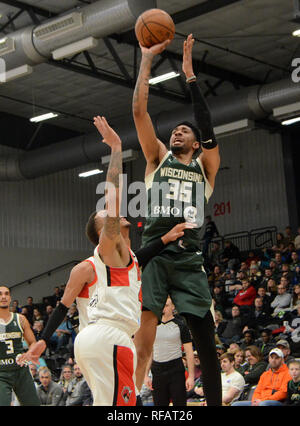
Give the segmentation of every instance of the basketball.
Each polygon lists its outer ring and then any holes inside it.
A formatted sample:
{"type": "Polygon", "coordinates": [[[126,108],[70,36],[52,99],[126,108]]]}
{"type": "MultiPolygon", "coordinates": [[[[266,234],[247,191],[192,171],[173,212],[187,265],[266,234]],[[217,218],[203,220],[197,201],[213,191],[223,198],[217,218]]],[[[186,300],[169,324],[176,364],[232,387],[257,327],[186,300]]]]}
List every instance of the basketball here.
{"type": "Polygon", "coordinates": [[[170,15],[166,12],[160,9],[149,9],[140,15],[137,20],[135,26],[135,32],[137,40],[141,43],[141,45],[148,48],[154,45],[162,42],[168,39],[172,40],[174,38],[175,30],[175,26],[173,21],[170,15]]]}

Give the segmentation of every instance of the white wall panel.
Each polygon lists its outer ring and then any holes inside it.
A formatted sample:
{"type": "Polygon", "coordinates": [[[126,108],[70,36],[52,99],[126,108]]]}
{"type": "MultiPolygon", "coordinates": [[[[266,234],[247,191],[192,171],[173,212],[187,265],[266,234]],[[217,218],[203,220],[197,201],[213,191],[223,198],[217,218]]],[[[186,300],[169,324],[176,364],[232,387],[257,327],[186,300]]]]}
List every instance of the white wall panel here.
{"type": "Polygon", "coordinates": [[[222,235],[242,231],[249,231],[253,229],[274,225],[280,230],[288,225],[288,211],[281,142],[281,137],[277,134],[271,134],[264,130],[255,130],[250,132],[242,133],[224,138],[219,138],[219,142],[221,158],[221,167],[216,180],[215,189],[207,208],[207,214],[211,214],[222,235]],[[230,212],[228,207],[230,202],[230,212]]]}

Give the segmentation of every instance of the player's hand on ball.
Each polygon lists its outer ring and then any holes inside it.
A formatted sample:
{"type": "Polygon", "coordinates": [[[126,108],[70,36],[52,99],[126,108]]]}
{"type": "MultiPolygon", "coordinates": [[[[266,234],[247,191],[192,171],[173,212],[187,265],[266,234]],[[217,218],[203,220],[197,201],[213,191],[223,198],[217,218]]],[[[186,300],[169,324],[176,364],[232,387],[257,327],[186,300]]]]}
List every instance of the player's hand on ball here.
{"type": "Polygon", "coordinates": [[[143,46],[139,43],[142,53],[143,54],[151,54],[154,56],[159,54],[162,53],[171,42],[171,41],[172,40],[168,39],[161,43],[159,43],[154,45],[149,48],[143,46]]]}

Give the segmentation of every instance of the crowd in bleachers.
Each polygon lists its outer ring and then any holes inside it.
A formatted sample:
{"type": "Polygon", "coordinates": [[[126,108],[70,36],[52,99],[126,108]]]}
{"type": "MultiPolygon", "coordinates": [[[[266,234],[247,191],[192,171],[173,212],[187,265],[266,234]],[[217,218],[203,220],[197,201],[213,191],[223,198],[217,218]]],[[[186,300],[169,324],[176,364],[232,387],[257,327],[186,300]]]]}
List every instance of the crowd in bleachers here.
{"type": "MultiPolygon", "coordinates": [[[[276,241],[273,247],[243,253],[230,241],[226,241],[223,250],[218,242],[212,242],[205,258],[205,264],[215,312],[216,347],[224,375],[237,372],[243,378],[244,384],[237,397],[227,403],[228,406],[235,400],[250,400],[253,386],[257,386],[262,374],[269,369],[269,353],[274,349],[280,349],[284,355],[283,362],[287,365],[291,359],[300,358],[300,227],[297,236],[292,235],[290,227],[287,227],[284,233],[278,233],[276,241]],[[226,367],[230,373],[225,373],[226,367]]],[[[55,332],[46,350],[42,355],[39,371],[31,364],[32,373],[38,387],[38,393],[43,405],[92,405],[92,395],[74,359],[73,344],[78,331],[79,319],[75,303],[70,309],[64,321],[55,332]]],[[[43,298],[43,302],[37,303],[30,295],[25,306],[19,306],[18,301],[13,301],[11,311],[21,313],[26,316],[38,341],[54,308],[62,297],[65,286],[56,287],[52,295],[43,298]]],[[[201,368],[197,354],[195,353],[196,372],[194,389],[186,395],[188,403],[205,404],[205,397],[201,383],[201,368]]],[[[151,393],[144,387],[141,394],[144,404],[151,404],[151,393]]],[[[300,403],[300,386],[298,405],[300,403]]]]}

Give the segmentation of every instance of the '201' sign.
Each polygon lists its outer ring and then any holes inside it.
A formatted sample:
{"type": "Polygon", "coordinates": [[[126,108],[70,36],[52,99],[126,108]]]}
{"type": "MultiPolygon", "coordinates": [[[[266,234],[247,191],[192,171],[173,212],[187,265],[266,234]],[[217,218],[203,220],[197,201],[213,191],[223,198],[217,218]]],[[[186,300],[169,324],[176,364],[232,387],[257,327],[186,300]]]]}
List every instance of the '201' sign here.
{"type": "Polygon", "coordinates": [[[226,202],[216,203],[214,205],[214,216],[222,216],[226,214],[231,214],[231,206],[230,201],[226,202]]]}

